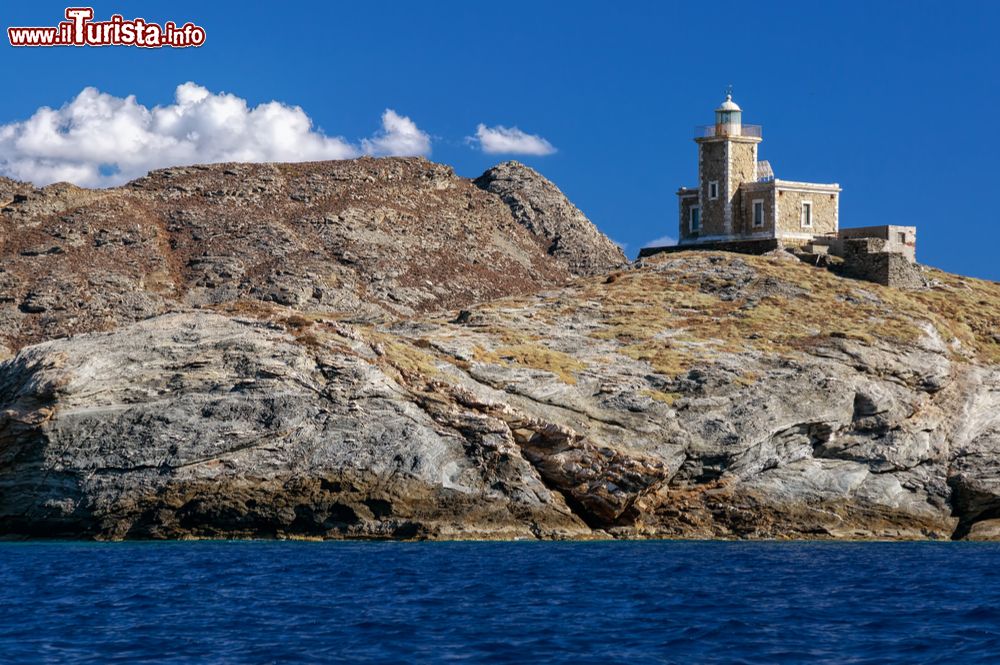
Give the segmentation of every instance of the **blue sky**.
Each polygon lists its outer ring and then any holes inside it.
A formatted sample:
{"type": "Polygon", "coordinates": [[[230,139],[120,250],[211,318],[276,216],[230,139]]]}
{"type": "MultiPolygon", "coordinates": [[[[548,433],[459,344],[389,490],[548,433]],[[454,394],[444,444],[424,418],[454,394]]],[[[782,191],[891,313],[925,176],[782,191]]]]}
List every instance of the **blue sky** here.
{"type": "MultiPolygon", "coordinates": [[[[88,85],[119,98],[134,95],[146,107],[172,104],[177,86],[190,80],[214,93],[225,91],[246,99],[250,107],[273,100],[301,107],[320,131],[356,146],[379,131],[386,108],[408,118],[430,139],[431,159],[453,165],[460,174],[473,177],[507,156],[484,153],[466,140],[479,125],[515,127],[548,140],[558,151],[548,156],[516,156],[553,180],[600,228],[634,255],[646,241],[676,233],[676,188],[697,181],[693,126],[707,123],[729,83],[747,121],[765,127],[760,157],[770,160],[779,178],[842,184],[841,225],[854,226],[888,223],[917,225],[919,260],[952,271],[1000,281],[1000,207],[993,201],[1000,175],[998,135],[1000,42],[995,36],[1000,4],[987,2],[687,3],[536,2],[441,2],[94,2],[98,20],[117,13],[161,23],[193,21],[207,29],[206,46],[187,50],[115,48],[13,49],[4,40],[0,50],[5,92],[0,99],[0,125],[28,119],[42,106],[61,107],[88,85]]],[[[35,0],[31,3],[4,3],[0,15],[2,25],[56,25],[66,4],[35,0]]]]}

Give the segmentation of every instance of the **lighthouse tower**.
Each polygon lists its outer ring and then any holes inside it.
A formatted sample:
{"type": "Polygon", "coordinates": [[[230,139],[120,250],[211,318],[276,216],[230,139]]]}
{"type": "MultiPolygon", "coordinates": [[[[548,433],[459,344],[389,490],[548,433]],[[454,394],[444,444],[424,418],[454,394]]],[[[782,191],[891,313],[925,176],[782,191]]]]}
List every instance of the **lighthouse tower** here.
{"type": "Polygon", "coordinates": [[[759,254],[787,248],[816,263],[827,254],[843,258],[846,273],[887,285],[905,286],[924,283],[923,278],[907,268],[915,259],[916,227],[889,225],[841,229],[839,221],[839,198],[842,190],[838,183],[815,183],[777,178],[768,161],[758,161],[758,145],[761,141],[761,126],[743,124],[741,107],[732,100],[731,89],[715,111],[715,124],[698,127],[694,139],[698,147],[698,186],[678,188],[677,245],[645,246],[638,256],[646,257],[657,253],[698,249],[759,254]]]}
{"type": "Polygon", "coordinates": [[[835,183],[824,184],[778,179],[767,161],[758,161],[758,146],[761,141],[761,126],[744,124],[740,106],[735,103],[730,92],[716,110],[713,124],[697,127],[694,139],[698,147],[698,186],[678,189],[678,244],[683,246],[741,242],[757,242],[756,248],[763,251],[780,245],[805,244],[820,236],[836,236],[839,228],[839,196],[842,189],[835,183]]]}
{"type": "Polygon", "coordinates": [[[757,146],[761,141],[760,126],[743,126],[741,108],[734,102],[730,91],[726,98],[715,111],[715,124],[702,128],[695,140],[699,147],[699,202],[701,213],[700,236],[731,236],[738,231],[739,199],[740,183],[757,181],[757,146]]]}

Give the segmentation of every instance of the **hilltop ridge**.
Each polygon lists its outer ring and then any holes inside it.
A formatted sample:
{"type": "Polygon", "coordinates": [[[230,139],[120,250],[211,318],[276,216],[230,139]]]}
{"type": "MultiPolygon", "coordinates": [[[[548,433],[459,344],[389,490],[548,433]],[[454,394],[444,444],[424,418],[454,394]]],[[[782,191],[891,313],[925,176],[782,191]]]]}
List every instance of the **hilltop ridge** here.
{"type": "Polygon", "coordinates": [[[458,176],[449,167],[418,158],[365,159],[295,164],[222,164],[161,169],[117,189],[89,190],[62,183],[38,189],[9,180],[0,185],[21,196],[6,204],[0,217],[0,344],[13,348],[68,334],[104,330],[161,313],[191,307],[251,308],[265,302],[373,321],[449,309],[516,293],[527,293],[566,283],[573,275],[602,272],[625,262],[625,256],[550,183],[530,168],[507,166],[521,174],[515,189],[530,191],[546,229],[557,228],[557,237],[536,231],[513,213],[503,199],[458,176]],[[547,251],[560,235],[574,238],[572,253],[547,251]]]}

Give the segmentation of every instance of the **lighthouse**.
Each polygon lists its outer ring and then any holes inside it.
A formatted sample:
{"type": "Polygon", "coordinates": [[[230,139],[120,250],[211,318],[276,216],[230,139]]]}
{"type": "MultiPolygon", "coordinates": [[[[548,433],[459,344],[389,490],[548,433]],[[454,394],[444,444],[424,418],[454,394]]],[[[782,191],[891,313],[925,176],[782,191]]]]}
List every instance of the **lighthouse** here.
{"type": "Polygon", "coordinates": [[[701,206],[700,214],[703,234],[712,235],[731,236],[736,233],[737,226],[734,209],[738,204],[738,191],[741,183],[756,180],[757,146],[761,141],[761,127],[751,125],[745,127],[742,123],[742,109],[734,102],[730,92],[715,111],[715,121],[713,125],[706,126],[696,133],[699,155],[699,198],[701,206]]]}
{"type": "Polygon", "coordinates": [[[679,244],[776,239],[785,242],[806,242],[818,235],[837,234],[840,185],[777,180],[768,162],[758,160],[758,148],[762,141],[761,126],[743,123],[743,110],[733,99],[731,89],[714,112],[714,123],[696,128],[694,140],[698,147],[698,187],[679,189],[679,244]]]}
{"type": "Polygon", "coordinates": [[[827,184],[777,179],[768,161],[758,159],[758,148],[762,141],[761,126],[743,124],[743,109],[733,100],[731,88],[714,112],[714,123],[696,127],[694,140],[698,147],[698,187],[683,187],[678,190],[678,241],[676,245],[654,245],[643,248],[638,256],[647,257],[659,253],[696,249],[760,254],[784,248],[817,265],[833,256],[840,258],[842,273],[889,286],[911,287],[925,285],[925,279],[911,268],[916,256],[916,227],[894,224],[841,229],[839,221],[840,186],[836,183],[827,184]]]}

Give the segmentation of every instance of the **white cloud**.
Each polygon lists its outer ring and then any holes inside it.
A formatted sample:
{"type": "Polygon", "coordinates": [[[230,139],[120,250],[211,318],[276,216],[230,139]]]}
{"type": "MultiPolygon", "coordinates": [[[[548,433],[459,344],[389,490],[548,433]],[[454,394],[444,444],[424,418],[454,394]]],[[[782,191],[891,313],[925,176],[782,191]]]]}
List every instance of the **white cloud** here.
{"type": "Polygon", "coordinates": [[[410,118],[401,116],[391,109],[386,109],[382,116],[383,130],[371,139],[363,139],[362,144],[365,154],[402,156],[413,155],[428,155],[431,151],[431,141],[428,134],[420,130],[410,118]]]}
{"type": "Polygon", "coordinates": [[[646,243],[643,247],[660,247],[673,246],[677,244],[677,238],[667,235],[652,240],[646,243]]]}
{"type": "Polygon", "coordinates": [[[89,87],[59,109],[41,107],[29,119],[0,126],[0,174],[41,185],[63,180],[84,186],[113,186],[143,175],[152,169],[176,165],[233,161],[301,161],[350,158],[363,154],[384,155],[429,155],[431,139],[408,118],[388,109],[382,116],[382,131],[356,145],[340,137],[331,137],[315,129],[309,116],[299,107],[273,101],[250,108],[246,100],[228,93],[214,93],[191,82],[176,87],[174,104],[149,108],[137,102],[134,96],[120,98],[89,87]]]}
{"type": "Polygon", "coordinates": [[[543,156],[555,153],[556,149],[550,142],[540,136],[527,133],[516,127],[506,127],[502,126],[488,127],[483,124],[477,126],[476,136],[467,138],[470,142],[478,144],[483,152],[490,154],[521,154],[543,156]]]}

